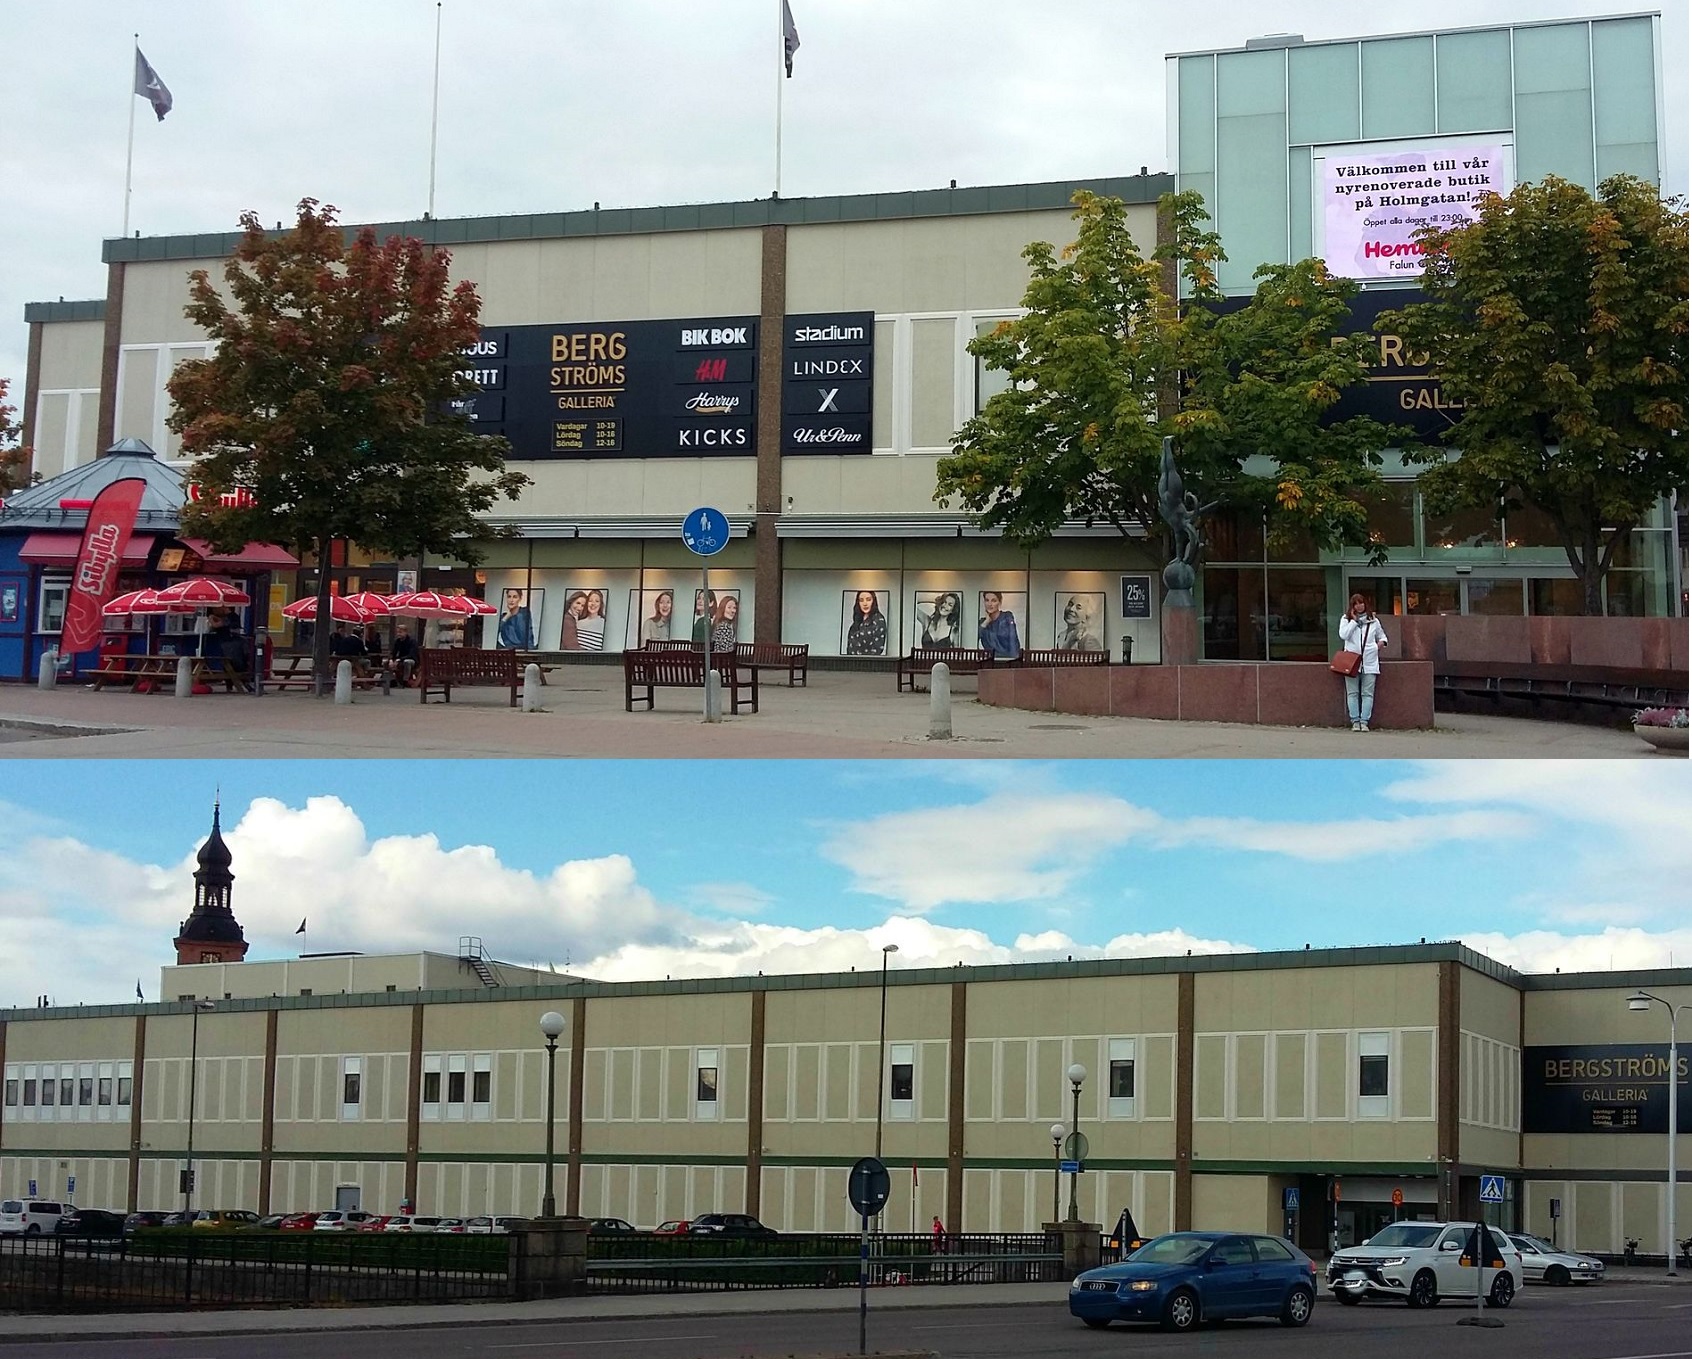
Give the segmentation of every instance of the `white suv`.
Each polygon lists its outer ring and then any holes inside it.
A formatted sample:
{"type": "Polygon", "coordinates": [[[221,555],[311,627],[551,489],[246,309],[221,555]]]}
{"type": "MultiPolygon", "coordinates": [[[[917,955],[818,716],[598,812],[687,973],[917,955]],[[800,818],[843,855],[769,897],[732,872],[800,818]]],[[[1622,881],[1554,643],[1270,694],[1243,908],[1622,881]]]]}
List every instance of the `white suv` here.
{"type": "Polygon", "coordinates": [[[60,1219],[67,1210],[66,1206],[56,1201],[7,1199],[0,1202],[0,1235],[32,1235],[53,1234],[60,1219]]]}
{"type": "Polygon", "coordinates": [[[1444,1298],[1474,1302],[1478,1283],[1489,1307],[1509,1307],[1523,1280],[1523,1263],[1518,1249],[1501,1229],[1488,1227],[1495,1259],[1503,1259],[1502,1269],[1488,1261],[1486,1269],[1477,1271],[1474,1250],[1476,1223],[1403,1222],[1393,1223],[1360,1246],[1343,1248],[1329,1260],[1326,1278],[1338,1301],[1352,1306],[1367,1298],[1401,1299],[1414,1308],[1431,1307],[1444,1298]]]}

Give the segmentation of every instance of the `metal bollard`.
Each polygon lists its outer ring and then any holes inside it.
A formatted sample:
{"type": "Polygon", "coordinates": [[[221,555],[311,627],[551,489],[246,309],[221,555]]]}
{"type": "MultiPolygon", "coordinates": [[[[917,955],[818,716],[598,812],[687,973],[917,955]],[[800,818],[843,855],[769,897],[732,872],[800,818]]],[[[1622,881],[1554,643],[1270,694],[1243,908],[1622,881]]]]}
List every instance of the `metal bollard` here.
{"type": "Polygon", "coordinates": [[[521,703],[521,712],[541,712],[540,691],[542,680],[540,668],[537,663],[529,663],[524,667],[521,703]]]}
{"type": "Polygon", "coordinates": [[[1122,657],[1124,664],[1132,664],[1132,656],[1133,638],[1126,634],[1121,637],[1122,657]]]}
{"type": "Polygon", "coordinates": [[[191,696],[193,684],[192,661],[188,656],[178,656],[177,661],[175,679],[174,696],[178,698],[187,698],[191,696]]]}
{"type": "Polygon", "coordinates": [[[721,675],[713,668],[707,671],[704,682],[704,721],[708,723],[721,723],[722,717],[721,675]]]}
{"type": "Polygon", "coordinates": [[[352,703],[352,665],[350,660],[342,659],[336,666],[334,701],[337,705],[352,703]]]}
{"type": "Polygon", "coordinates": [[[950,676],[949,667],[943,662],[936,662],[931,671],[929,740],[950,740],[953,735],[951,707],[950,676]]]}
{"type": "Polygon", "coordinates": [[[55,687],[57,678],[58,652],[56,648],[49,648],[41,656],[38,667],[38,687],[46,691],[55,687]]]}

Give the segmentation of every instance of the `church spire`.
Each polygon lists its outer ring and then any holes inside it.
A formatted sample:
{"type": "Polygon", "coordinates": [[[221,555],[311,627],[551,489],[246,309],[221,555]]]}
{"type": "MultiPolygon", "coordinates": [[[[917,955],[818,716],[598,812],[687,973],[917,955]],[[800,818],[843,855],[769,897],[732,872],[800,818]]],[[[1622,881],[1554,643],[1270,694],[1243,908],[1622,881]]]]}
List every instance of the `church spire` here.
{"type": "Polygon", "coordinates": [[[222,837],[220,821],[220,802],[215,800],[211,832],[198,852],[193,910],[175,940],[178,964],[242,961],[248,947],[241,927],[232,914],[232,855],[222,837]]]}

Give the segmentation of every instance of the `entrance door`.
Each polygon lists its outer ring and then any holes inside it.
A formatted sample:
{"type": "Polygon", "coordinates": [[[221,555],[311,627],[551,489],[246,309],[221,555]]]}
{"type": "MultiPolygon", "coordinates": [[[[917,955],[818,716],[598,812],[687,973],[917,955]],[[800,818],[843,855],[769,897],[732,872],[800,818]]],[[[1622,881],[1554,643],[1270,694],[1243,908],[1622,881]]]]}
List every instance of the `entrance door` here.
{"type": "Polygon", "coordinates": [[[335,1210],[342,1212],[351,1212],[360,1210],[360,1187],[356,1185],[341,1185],[336,1187],[335,1210]]]}

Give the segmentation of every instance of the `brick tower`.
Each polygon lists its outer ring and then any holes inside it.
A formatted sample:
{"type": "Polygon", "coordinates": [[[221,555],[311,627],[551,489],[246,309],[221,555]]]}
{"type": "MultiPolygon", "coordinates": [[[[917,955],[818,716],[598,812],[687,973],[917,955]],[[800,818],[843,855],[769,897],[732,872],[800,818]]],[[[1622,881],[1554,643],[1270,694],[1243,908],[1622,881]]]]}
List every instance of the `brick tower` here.
{"type": "Polygon", "coordinates": [[[209,837],[198,852],[198,867],[194,874],[196,887],[194,908],[174,941],[178,965],[243,961],[248,948],[242,929],[231,911],[233,876],[231,870],[232,856],[220,833],[220,806],[214,803],[213,825],[209,837]]]}

